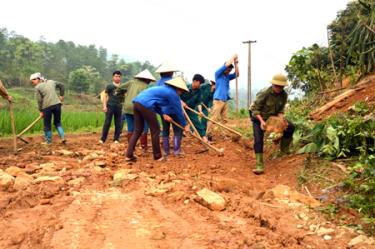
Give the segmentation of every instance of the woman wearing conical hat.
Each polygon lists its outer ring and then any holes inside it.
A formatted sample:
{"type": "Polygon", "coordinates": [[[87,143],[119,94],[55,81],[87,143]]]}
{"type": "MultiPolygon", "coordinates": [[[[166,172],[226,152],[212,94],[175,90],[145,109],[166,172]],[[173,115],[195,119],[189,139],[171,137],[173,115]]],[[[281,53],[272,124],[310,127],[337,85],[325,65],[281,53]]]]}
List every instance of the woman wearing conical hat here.
{"type": "MultiPolygon", "coordinates": [[[[158,86],[162,86],[166,84],[166,82],[172,79],[174,73],[178,71],[177,67],[173,65],[173,64],[169,62],[165,62],[155,71],[159,73],[161,78],[156,82],[157,87],[158,86]]],[[[162,139],[163,149],[166,156],[170,155],[170,144],[169,140],[170,134],[170,130],[171,124],[163,119],[163,117],[161,117],[162,123],[162,139]]],[[[182,130],[178,127],[173,124],[172,123],[172,127],[174,136],[174,141],[181,142],[181,138],[180,140],[176,140],[176,138],[182,137],[182,130]]],[[[180,152],[179,148],[177,148],[178,146],[174,150],[175,155],[178,155],[180,152]]]]}
{"type": "MultiPolygon", "coordinates": [[[[124,110],[123,121],[127,120],[126,121],[127,127],[127,138],[129,142],[134,130],[134,114],[133,107],[134,109],[133,99],[140,93],[144,90],[149,87],[150,82],[155,82],[156,80],[153,75],[149,72],[150,71],[146,69],[136,75],[133,79],[127,82],[122,86],[120,88],[126,89],[127,92],[124,103],[124,110]]],[[[140,138],[142,153],[146,153],[148,148],[147,143],[147,138],[148,126],[145,122],[144,128],[142,134],[140,138]]]]}
{"type": "Polygon", "coordinates": [[[166,86],[157,86],[149,88],[141,92],[138,96],[133,99],[134,107],[133,106],[134,116],[134,131],[130,139],[126,154],[125,161],[136,161],[136,157],[134,155],[135,146],[143,131],[145,122],[147,122],[151,131],[151,135],[153,154],[154,160],[163,160],[159,141],[160,129],[156,114],[161,115],[165,121],[170,122],[172,119],[184,127],[185,131],[189,131],[189,126],[185,120],[179,95],[181,95],[184,91],[188,91],[185,81],[180,76],[165,82],[166,86]]]}
{"type": "Polygon", "coordinates": [[[254,148],[256,159],[256,168],[252,171],[256,174],[264,174],[263,153],[263,145],[264,131],[267,129],[266,120],[272,116],[279,116],[284,120],[286,129],[284,131],[280,143],[281,152],[285,154],[289,153],[289,147],[291,143],[295,127],[292,123],[284,118],[284,110],[287,100],[288,94],[284,91],[284,87],[288,85],[286,76],[278,74],[272,78],[271,82],[272,86],[258,93],[254,104],[250,108],[250,117],[253,124],[254,148]]]}

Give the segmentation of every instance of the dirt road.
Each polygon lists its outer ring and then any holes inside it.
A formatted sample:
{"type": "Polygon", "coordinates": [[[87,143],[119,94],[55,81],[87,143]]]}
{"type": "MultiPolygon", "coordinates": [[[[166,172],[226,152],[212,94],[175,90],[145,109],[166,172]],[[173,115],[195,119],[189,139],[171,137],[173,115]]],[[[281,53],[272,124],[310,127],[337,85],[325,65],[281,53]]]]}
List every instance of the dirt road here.
{"type": "MultiPolygon", "coordinates": [[[[185,157],[179,158],[171,156],[167,162],[153,162],[150,153],[139,158],[138,162],[128,166],[124,161],[125,144],[116,145],[109,143],[102,145],[97,144],[98,134],[70,135],[68,145],[55,144],[49,147],[40,146],[41,138],[34,137],[29,145],[23,147],[18,156],[11,155],[11,147],[8,140],[0,140],[0,168],[14,175],[15,184],[0,190],[0,248],[53,248],[57,249],[86,248],[122,248],[216,248],[348,248],[348,243],[358,236],[354,231],[326,221],[320,213],[309,207],[316,201],[293,190],[298,189],[296,178],[303,164],[304,156],[292,156],[266,162],[266,175],[254,176],[251,171],[255,163],[251,150],[229,140],[217,142],[216,146],[225,148],[225,157],[220,157],[211,152],[200,153],[202,147],[187,137],[183,143],[185,157]],[[205,187],[225,198],[225,211],[213,211],[196,201],[197,192],[205,187]]],[[[372,244],[360,243],[350,248],[375,248],[372,244]]]]}

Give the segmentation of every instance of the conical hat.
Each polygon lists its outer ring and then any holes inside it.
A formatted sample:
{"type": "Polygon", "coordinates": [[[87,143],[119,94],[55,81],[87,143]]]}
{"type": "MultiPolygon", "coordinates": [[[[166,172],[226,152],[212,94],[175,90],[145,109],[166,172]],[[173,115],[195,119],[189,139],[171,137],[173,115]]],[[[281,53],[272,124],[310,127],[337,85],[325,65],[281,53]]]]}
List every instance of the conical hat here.
{"type": "Polygon", "coordinates": [[[153,76],[149,71],[150,70],[146,69],[136,75],[135,77],[134,75],[134,78],[143,79],[147,79],[152,81],[156,81],[156,80],[153,76]]]}
{"type": "Polygon", "coordinates": [[[175,72],[179,70],[172,64],[168,62],[166,62],[162,64],[156,71],[156,73],[162,73],[171,72],[175,72]]]}
{"type": "Polygon", "coordinates": [[[189,89],[187,88],[185,80],[181,77],[176,77],[172,79],[165,82],[165,84],[167,84],[183,90],[187,92],[189,92],[189,89]]]}

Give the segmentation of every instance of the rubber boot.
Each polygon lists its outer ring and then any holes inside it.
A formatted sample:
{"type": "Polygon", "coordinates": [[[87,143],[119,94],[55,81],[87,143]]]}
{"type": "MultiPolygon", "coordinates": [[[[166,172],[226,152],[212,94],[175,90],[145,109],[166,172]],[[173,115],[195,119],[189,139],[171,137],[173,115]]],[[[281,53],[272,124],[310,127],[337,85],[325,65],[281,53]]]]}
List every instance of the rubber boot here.
{"type": "Polygon", "coordinates": [[[170,150],[169,137],[163,137],[163,148],[166,156],[170,155],[170,150]]]}
{"type": "Polygon", "coordinates": [[[292,141],[292,138],[285,138],[283,137],[280,142],[280,147],[281,155],[285,155],[290,154],[290,152],[289,148],[292,141]]]}
{"type": "Polygon", "coordinates": [[[51,145],[52,137],[52,131],[46,131],[44,132],[45,136],[45,143],[49,145],[50,143],[51,145]]]}
{"type": "Polygon", "coordinates": [[[259,175],[264,173],[264,168],[263,157],[263,153],[258,153],[254,154],[256,155],[256,168],[252,171],[256,174],[259,175]]]}
{"type": "Polygon", "coordinates": [[[181,151],[181,146],[182,136],[174,136],[173,140],[174,144],[174,155],[177,156],[183,156],[183,153],[181,151]]]}
{"type": "Polygon", "coordinates": [[[63,126],[60,126],[56,127],[57,131],[62,142],[62,143],[66,143],[66,141],[64,131],[62,127],[63,126]]]}
{"type": "Polygon", "coordinates": [[[142,133],[141,138],[140,136],[140,140],[142,151],[142,153],[145,154],[147,153],[148,146],[147,141],[147,133],[142,133]]]}

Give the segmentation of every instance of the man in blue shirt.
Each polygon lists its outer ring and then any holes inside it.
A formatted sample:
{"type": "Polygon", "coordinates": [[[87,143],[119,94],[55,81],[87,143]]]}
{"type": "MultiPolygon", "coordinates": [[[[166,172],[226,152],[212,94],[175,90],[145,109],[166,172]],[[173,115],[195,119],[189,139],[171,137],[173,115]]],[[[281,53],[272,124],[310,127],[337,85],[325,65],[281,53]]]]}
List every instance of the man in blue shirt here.
{"type": "MultiPolygon", "coordinates": [[[[215,74],[216,87],[213,98],[213,107],[211,115],[211,119],[217,121],[221,119],[225,122],[227,121],[228,105],[228,100],[230,100],[230,84],[229,86],[230,81],[234,79],[239,76],[238,65],[237,67],[238,61],[238,57],[236,53],[235,55],[216,71],[215,74]],[[235,64],[236,69],[235,73],[230,73],[234,67],[233,64],[235,64]]],[[[208,121],[207,128],[207,134],[210,139],[213,136],[210,134],[212,127],[212,122],[208,121]]]]}

